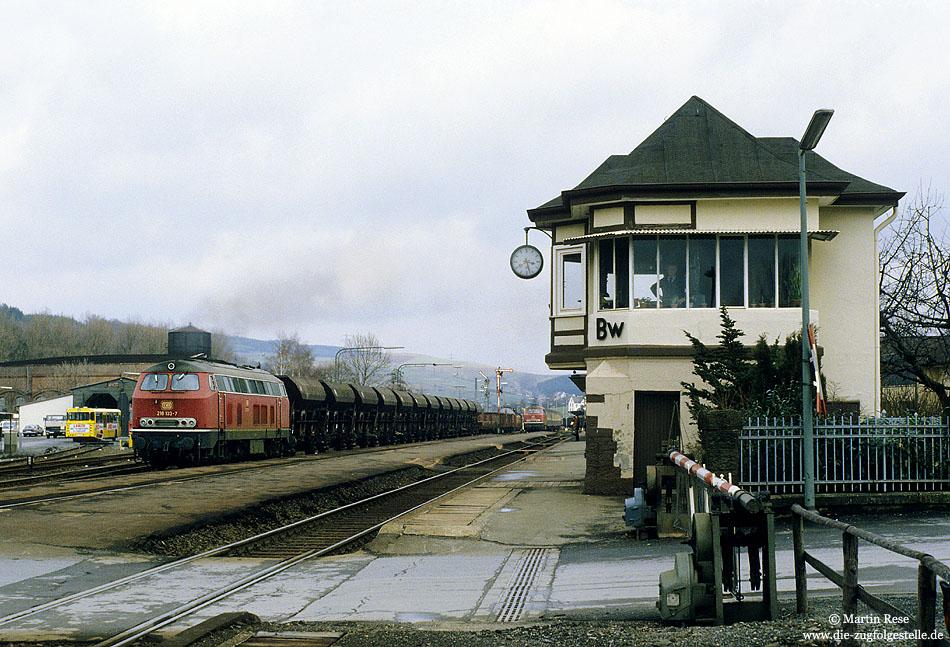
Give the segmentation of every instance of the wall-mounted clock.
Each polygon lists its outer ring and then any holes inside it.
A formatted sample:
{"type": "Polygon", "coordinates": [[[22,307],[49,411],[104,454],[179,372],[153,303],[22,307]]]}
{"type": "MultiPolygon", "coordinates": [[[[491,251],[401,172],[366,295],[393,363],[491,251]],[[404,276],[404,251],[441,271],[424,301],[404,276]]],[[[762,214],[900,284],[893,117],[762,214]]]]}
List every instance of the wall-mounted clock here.
{"type": "Polygon", "coordinates": [[[540,251],[533,246],[525,244],[518,247],[513,251],[510,257],[510,266],[515,275],[523,279],[530,279],[539,275],[543,267],[543,257],[540,251]]]}

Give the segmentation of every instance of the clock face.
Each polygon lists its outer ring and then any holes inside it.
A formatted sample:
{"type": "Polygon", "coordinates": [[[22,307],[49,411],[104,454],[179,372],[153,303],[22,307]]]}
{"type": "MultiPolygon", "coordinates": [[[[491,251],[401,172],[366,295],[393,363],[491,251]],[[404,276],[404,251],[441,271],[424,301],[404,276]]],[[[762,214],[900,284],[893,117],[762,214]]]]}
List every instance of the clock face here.
{"type": "Polygon", "coordinates": [[[516,248],[512,253],[510,257],[510,266],[515,275],[521,278],[526,279],[534,278],[541,272],[543,265],[543,257],[540,251],[535,247],[528,245],[523,245],[516,248]]]}

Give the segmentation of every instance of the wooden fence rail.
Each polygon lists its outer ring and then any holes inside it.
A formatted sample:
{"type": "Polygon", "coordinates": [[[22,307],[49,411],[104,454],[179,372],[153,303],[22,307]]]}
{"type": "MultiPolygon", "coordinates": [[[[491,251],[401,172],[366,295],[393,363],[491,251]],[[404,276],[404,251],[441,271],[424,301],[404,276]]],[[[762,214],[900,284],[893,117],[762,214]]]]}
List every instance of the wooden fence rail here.
{"type": "Polygon", "coordinates": [[[848,619],[857,616],[857,604],[859,600],[875,611],[894,617],[904,617],[916,625],[918,636],[917,644],[921,647],[950,646],[950,585],[950,567],[928,554],[914,550],[870,532],[824,516],[795,504],[791,507],[793,514],[793,543],[797,609],[800,614],[808,611],[806,572],[806,564],[811,566],[843,591],[841,628],[847,637],[841,645],[858,645],[853,637],[857,629],[848,619]],[[858,582],[858,538],[878,546],[919,561],[917,584],[918,606],[916,618],[866,591],[858,582]],[[816,524],[841,530],[843,543],[843,575],[837,572],[806,551],[804,545],[804,523],[806,519],[816,524]],[[945,633],[943,639],[935,639],[936,619],[936,576],[942,579],[945,633]]]}

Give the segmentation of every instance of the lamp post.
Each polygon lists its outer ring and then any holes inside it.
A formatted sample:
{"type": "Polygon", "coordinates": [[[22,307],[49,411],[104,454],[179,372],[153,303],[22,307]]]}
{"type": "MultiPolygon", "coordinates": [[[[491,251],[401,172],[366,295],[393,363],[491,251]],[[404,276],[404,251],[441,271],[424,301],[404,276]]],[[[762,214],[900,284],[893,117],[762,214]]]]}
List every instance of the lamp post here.
{"type": "Polygon", "coordinates": [[[339,360],[342,353],[347,352],[366,350],[387,350],[402,349],[405,347],[365,346],[359,347],[345,347],[340,349],[335,353],[334,362],[334,380],[339,382],[339,360]]]}
{"type": "Polygon", "coordinates": [[[803,465],[804,471],[804,504],[807,509],[814,510],[816,506],[815,497],[815,460],[812,381],[808,335],[810,314],[808,272],[808,251],[805,152],[815,148],[833,114],[832,109],[820,109],[815,111],[800,142],[798,150],[800,214],[800,257],[799,262],[801,282],[802,328],[801,336],[802,386],[803,465]]]}

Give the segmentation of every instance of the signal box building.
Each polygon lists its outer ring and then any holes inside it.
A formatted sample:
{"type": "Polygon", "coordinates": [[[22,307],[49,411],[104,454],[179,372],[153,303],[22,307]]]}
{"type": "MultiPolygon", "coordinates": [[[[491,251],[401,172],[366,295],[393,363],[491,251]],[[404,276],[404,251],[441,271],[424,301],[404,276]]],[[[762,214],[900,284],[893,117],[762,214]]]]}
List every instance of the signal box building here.
{"type": "MultiPolygon", "coordinates": [[[[687,409],[680,382],[695,381],[686,330],[708,345],[715,345],[720,328],[719,307],[725,305],[751,347],[763,333],[771,343],[801,329],[798,155],[798,141],[791,137],[754,137],[697,96],[690,99],[629,154],[611,156],[578,185],[527,213],[533,224],[552,233],[549,367],[586,374],[587,411],[586,492],[594,494],[628,494],[643,480],[663,441],[670,440],[689,450],[700,450],[696,428],[687,409]]],[[[811,320],[817,328],[828,389],[840,400],[857,401],[863,412],[878,411],[880,395],[877,234],[904,194],[848,173],[811,151],[805,152],[811,320]]]]}

